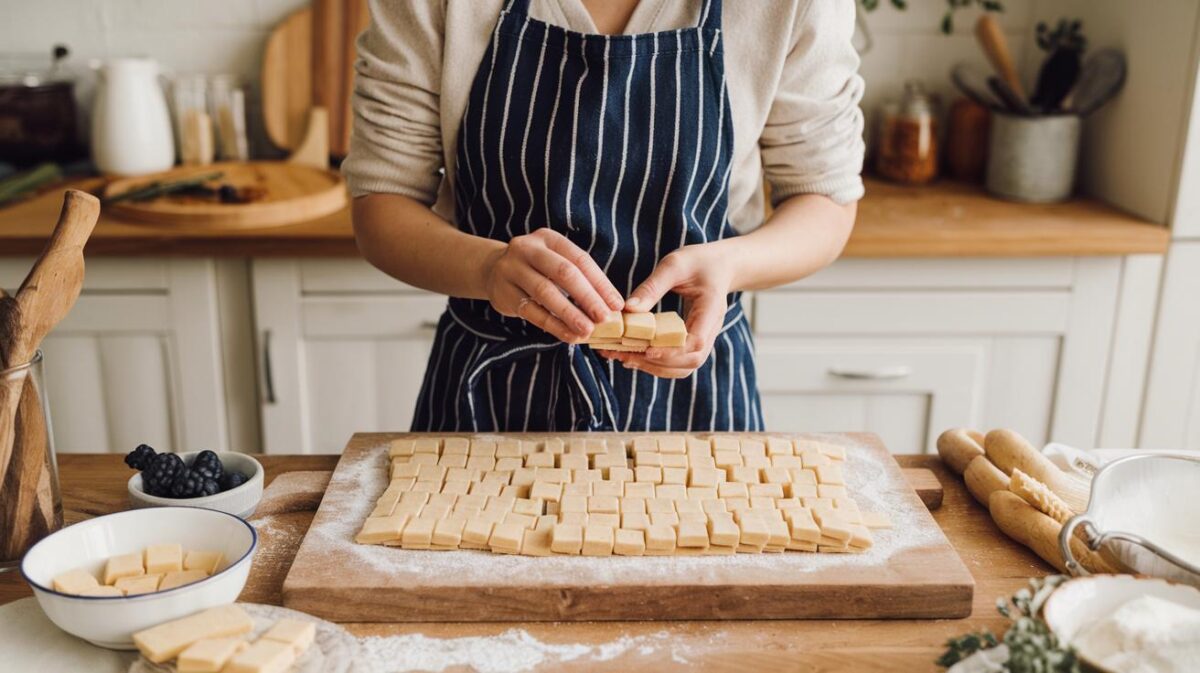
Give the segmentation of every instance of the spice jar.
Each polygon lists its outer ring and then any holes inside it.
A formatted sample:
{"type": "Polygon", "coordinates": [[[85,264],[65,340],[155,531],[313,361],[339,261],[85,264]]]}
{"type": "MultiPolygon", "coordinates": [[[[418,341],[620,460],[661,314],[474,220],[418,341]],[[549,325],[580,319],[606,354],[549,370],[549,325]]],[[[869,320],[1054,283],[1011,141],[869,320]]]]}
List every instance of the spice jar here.
{"type": "Polygon", "coordinates": [[[932,102],[919,81],[911,80],[906,82],[904,95],[901,101],[885,103],[881,111],[877,146],[876,169],[881,177],[903,184],[924,184],[937,177],[938,167],[937,126],[932,102]]]}
{"type": "Polygon", "coordinates": [[[179,144],[181,163],[185,165],[209,165],[214,161],[215,148],[213,128],[207,105],[207,82],[203,75],[181,76],[173,82],[174,105],[176,118],[176,131],[179,144]]]}
{"type": "Polygon", "coordinates": [[[217,75],[212,77],[210,85],[210,97],[211,114],[216,131],[218,157],[224,161],[245,161],[249,159],[249,155],[246,128],[245,92],[235,75],[217,75]]]}

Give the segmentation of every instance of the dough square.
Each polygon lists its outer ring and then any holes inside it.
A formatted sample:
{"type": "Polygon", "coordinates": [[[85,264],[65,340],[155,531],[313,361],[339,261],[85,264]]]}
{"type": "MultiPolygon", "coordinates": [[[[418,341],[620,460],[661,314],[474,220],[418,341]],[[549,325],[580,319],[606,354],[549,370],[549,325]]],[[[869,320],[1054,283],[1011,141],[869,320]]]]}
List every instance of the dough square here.
{"type": "Polygon", "coordinates": [[[97,588],[101,586],[94,575],[82,569],[74,569],[60,574],[52,579],[53,590],[69,594],[81,595],[86,591],[97,588]]]}
{"type": "Polygon", "coordinates": [[[143,556],[141,552],[111,556],[106,563],[104,575],[104,584],[111,585],[121,578],[132,577],[145,574],[143,563],[143,556]]]}
{"type": "Polygon", "coordinates": [[[760,440],[748,438],[741,438],[739,441],[739,451],[745,456],[749,457],[753,456],[762,457],[766,457],[766,445],[760,440]]]}
{"type": "Polygon", "coordinates": [[[532,484],[530,491],[530,498],[552,502],[559,502],[562,497],[562,484],[558,483],[544,482],[539,481],[532,484]]]}
{"type": "Polygon", "coordinates": [[[469,493],[470,481],[454,481],[452,482],[447,482],[443,484],[441,494],[446,495],[465,495],[469,493]]]}
{"type": "Polygon", "coordinates": [[[718,498],[700,500],[703,512],[710,515],[715,514],[725,514],[728,512],[725,501],[718,498]]]}
{"type": "Polygon", "coordinates": [[[672,527],[677,527],[680,522],[680,519],[678,514],[674,512],[655,512],[649,514],[651,525],[668,525],[672,527]]]}
{"type": "Polygon", "coordinates": [[[472,482],[469,490],[469,494],[487,496],[498,496],[502,490],[503,486],[497,482],[493,481],[483,481],[479,482],[472,482]]]}
{"type": "Polygon", "coordinates": [[[569,512],[588,512],[588,502],[589,496],[577,495],[571,495],[563,495],[560,501],[560,512],[566,513],[569,512]]]}
{"type": "Polygon", "coordinates": [[[687,468],[693,465],[687,455],[682,453],[677,454],[661,454],[662,467],[667,468],[687,468]]]}
{"type": "Polygon", "coordinates": [[[186,647],[178,656],[175,667],[181,672],[192,671],[221,671],[229,660],[244,646],[248,646],[242,638],[234,638],[208,638],[199,640],[186,647]]]}
{"type": "Polygon", "coordinates": [[[528,527],[523,526],[513,523],[500,523],[495,526],[489,539],[489,544],[493,550],[507,550],[514,553],[519,551],[524,538],[524,532],[528,527]]]}
{"type": "Polygon", "coordinates": [[[651,346],[677,348],[685,345],[688,334],[683,319],[673,310],[654,314],[655,324],[654,333],[651,339],[651,346]]]}
{"type": "Polygon", "coordinates": [[[644,554],[645,550],[645,539],[643,530],[623,529],[617,529],[615,533],[613,553],[617,555],[628,556],[640,556],[644,554]]]}
{"type": "Polygon", "coordinates": [[[747,455],[743,454],[743,466],[757,468],[761,470],[761,468],[771,467],[771,459],[764,455],[747,455]]]}
{"type": "Polygon", "coordinates": [[[441,438],[420,437],[414,441],[414,454],[439,454],[441,446],[441,438]]]}
{"type": "Polygon", "coordinates": [[[785,491],[784,484],[774,483],[750,484],[748,487],[749,494],[752,500],[757,497],[775,498],[776,499],[785,497],[785,491]]]}
{"type": "Polygon", "coordinates": [[[687,499],[687,488],[681,484],[660,484],[655,486],[655,497],[659,499],[674,500],[682,500],[687,499]]]}
{"type": "Polygon", "coordinates": [[[407,549],[427,549],[432,542],[433,531],[438,519],[423,515],[409,521],[402,533],[400,540],[401,546],[407,549]]]}
{"type": "Polygon", "coordinates": [[[688,486],[714,487],[725,480],[725,474],[722,470],[714,468],[694,468],[690,471],[688,486]]]}
{"type": "Polygon", "coordinates": [[[590,516],[584,512],[567,512],[559,514],[559,523],[586,526],[590,516]]]}
{"type": "Polygon", "coordinates": [[[803,468],[802,457],[794,455],[776,455],[770,457],[771,467],[786,468],[790,470],[793,468],[803,468]]]}
{"type": "Polygon", "coordinates": [[[577,555],[581,552],[583,541],[583,528],[578,525],[559,523],[552,529],[550,549],[553,553],[577,555]]]}
{"type": "Polygon", "coordinates": [[[470,440],[464,437],[448,437],[443,440],[442,451],[442,455],[467,455],[469,452],[470,440]]]}
{"type": "Polygon", "coordinates": [[[583,543],[581,553],[585,556],[607,556],[612,554],[614,543],[614,532],[613,527],[590,524],[584,530],[583,543]]]}
{"type": "Polygon", "coordinates": [[[472,438],[470,441],[470,445],[468,453],[471,456],[489,456],[494,457],[497,449],[497,445],[495,441],[486,439],[472,438]]]}
{"type": "Polygon", "coordinates": [[[494,470],[496,472],[512,472],[523,467],[523,458],[520,456],[509,457],[497,458],[494,470]]]}
{"type": "Polygon", "coordinates": [[[711,545],[734,547],[739,544],[741,534],[740,529],[731,515],[710,515],[707,526],[711,545]]]}
{"type": "Polygon", "coordinates": [[[686,483],[688,474],[688,467],[664,467],[662,473],[662,484],[678,484],[682,485],[686,483]]]}
{"type": "Polygon", "coordinates": [[[593,495],[588,500],[588,505],[587,510],[589,514],[594,513],[619,513],[618,501],[616,497],[606,496],[599,496],[593,495]]]}
{"type": "Polygon", "coordinates": [[[635,468],[645,466],[662,467],[662,454],[655,452],[640,452],[635,455],[635,468]]]}
{"type": "Polygon", "coordinates": [[[788,524],[783,519],[770,518],[766,522],[769,533],[769,538],[766,547],[775,548],[781,551],[788,545],[792,537],[788,524]]]}
{"type": "Polygon", "coordinates": [[[655,334],[657,322],[653,313],[624,313],[624,330],[622,338],[646,340],[652,340],[655,334]]]}
{"type": "Polygon", "coordinates": [[[468,458],[467,454],[447,454],[440,457],[437,464],[446,468],[455,467],[461,468],[466,466],[468,458]]]}
{"type": "Polygon", "coordinates": [[[589,458],[586,454],[578,453],[565,453],[557,456],[557,468],[567,470],[589,469],[589,458]]]}
{"type": "Polygon", "coordinates": [[[697,501],[709,500],[718,498],[717,487],[704,487],[692,486],[687,488],[686,499],[691,500],[699,500],[697,501]]]}
{"type": "Polygon", "coordinates": [[[676,539],[676,534],[675,529],[671,526],[663,524],[652,524],[645,532],[645,543],[647,551],[656,550],[669,552],[675,549],[676,539]]]}
{"type": "Polygon", "coordinates": [[[841,542],[848,542],[853,534],[850,523],[839,513],[831,507],[820,506],[813,508],[812,512],[815,521],[820,527],[822,536],[841,542]]]}
{"type": "Polygon", "coordinates": [[[462,530],[460,543],[469,543],[479,545],[486,545],[490,539],[494,522],[481,518],[471,518],[466,521],[462,530]]]}
{"type": "Polygon", "coordinates": [[[393,439],[389,444],[388,454],[390,458],[401,456],[410,456],[414,454],[415,440],[409,438],[393,439]]]}
{"type": "Polygon", "coordinates": [[[767,524],[763,519],[757,516],[744,515],[737,519],[740,529],[740,537],[739,544],[759,548],[765,546],[770,538],[771,534],[767,524]]]}
{"type": "Polygon", "coordinates": [[[522,467],[512,471],[510,478],[509,483],[513,485],[531,485],[537,481],[537,468],[522,467]]]}
{"type": "Polygon", "coordinates": [[[514,503],[512,512],[533,516],[540,516],[543,512],[543,504],[541,500],[529,498],[517,498],[514,503]]]}
{"type": "Polygon", "coordinates": [[[558,454],[565,452],[565,442],[560,438],[548,438],[542,441],[541,451],[545,453],[558,454]]]}
{"type": "Polygon", "coordinates": [[[635,479],[635,475],[633,470],[627,467],[612,467],[608,469],[607,476],[610,481],[615,482],[624,483],[633,482],[635,479]]]}
{"type": "Polygon", "coordinates": [[[524,457],[524,463],[526,467],[547,468],[551,468],[555,467],[557,454],[549,453],[535,453],[524,457]]]}
{"type": "Polygon", "coordinates": [[[676,435],[670,434],[657,437],[657,444],[659,452],[665,454],[685,454],[687,446],[685,439],[682,435],[676,435]]]}
{"type": "Polygon", "coordinates": [[[462,540],[462,536],[465,526],[465,520],[461,518],[447,518],[438,521],[435,525],[430,543],[445,546],[458,546],[462,540]]]}
{"type": "Polygon", "coordinates": [[[777,437],[768,437],[766,443],[767,454],[771,456],[791,456],[794,451],[793,443],[789,439],[777,437]]]}
{"type": "Polygon", "coordinates": [[[158,591],[158,587],[163,575],[161,574],[142,574],[144,575],[122,577],[116,580],[114,584],[115,588],[119,589],[127,596],[139,595],[158,591]]]}
{"type": "Polygon", "coordinates": [[[892,522],[889,516],[885,513],[874,511],[861,511],[862,524],[869,529],[888,529],[892,528],[892,522]]]}
{"type": "Polygon", "coordinates": [[[754,467],[746,466],[735,466],[727,468],[728,480],[750,484],[759,483],[760,479],[759,469],[754,467]]]}
{"type": "Polygon", "coordinates": [[[817,479],[819,484],[845,485],[841,464],[831,464],[819,465],[816,468],[817,479]]]}
{"type": "Polygon", "coordinates": [[[624,484],[620,482],[608,481],[599,481],[595,482],[590,482],[592,485],[592,497],[609,497],[618,498],[623,496],[624,492],[624,484]]]}
{"type": "Polygon", "coordinates": [[[418,465],[436,465],[438,458],[437,454],[427,453],[418,453],[410,457],[409,462],[411,464],[418,465]]]}
{"type": "Polygon", "coordinates": [[[866,527],[859,524],[850,524],[851,536],[848,544],[853,548],[860,550],[864,550],[868,549],[874,544],[870,532],[866,527]]]}
{"type": "Polygon", "coordinates": [[[675,513],[675,501],[668,499],[650,498],[645,501],[646,505],[646,512],[651,514],[656,513],[675,513]]]}
{"type": "Polygon", "coordinates": [[[490,471],[495,470],[496,462],[495,457],[483,455],[471,455],[464,466],[468,468],[490,471]]]}
{"type": "Polygon", "coordinates": [[[749,497],[748,487],[746,483],[729,481],[717,484],[718,494],[719,498],[734,498],[738,497],[745,498],[749,497]]]}
{"type": "Polygon", "coordinates": [[[792,477],[788,469],[784,467],[765,467],[761,469],[762,482],[769,484],[778,484],[791,483],[792,477]]]}
{"type": "Polygon", "coordinates": [[[414,486],[412,492],[417,492],[429,494],[439,493],[442,485],[441,481],[417,481],[414,486]]]}
{"type": "Polygon", "coordinates": [[[731,451],[740,452],[740,442],[737,436],[731,435],[716,435],[711,438],[711,447],[715,455],[716,451],[731,451]]]}
{"type": "Polygon", "coordinates": [[[655,497],[655,485],[648,482],[626,482],[624,485],[624,498],[651,498],[655,497]]]}
{"type": "Polygon", "coordinates": [[[524,529],[533,528],[537,521],[537,517],[529,515],[512,512],[505,514],[501,522],[504,525],[515,525],[524,529]]]}
{"type": "Polygon", "coordinates": [[[549,556],[553,553],[551,548],[553,528],[536,528],[524,531],[520,554],[528,556],[541,557],[549,556]]]}
{"type": "Polygon", "coordinates": [[[743,457],[741,453],[736,451],[718,451],[713,454],[713,460],[716,467],[723,469],[735,466],[739,466],[743,464],[743,457]]]}
{"type": "Polygon", "coordinates": [[[644,452],[658,452],[658,445],[657,438],[653,436],[639,436],[632,439],[631,448],[634,455],[644,452]]]}
{"type": "Polygon", "coordinates": [[[596,469],[609,470],[614,467],[623,468],[627,466],[627,459],[622,455],[606,453],[592,457],[592,467],[596,469]]]}
{"type": "Polygon", "coordinates": [[[421,464],[410,462],[397,463],[393,462],[391,468],[390,479],[394,480],[402,478],[413,478],[417,477],[421,464]]]}
{"type": "Polygon", "coordinates": [[[573,481],[588,482],[595,482],[603,480],[603,471],[595,469],[580,469],[578,470],[573,470],[571,476],[573,481]]]}
{"type": "Polygon", "coordinates": [[[846,457],[846,453],[844,447],[823,442],[818,444],[817,448],[818,452],[834,460],[840,461],[844,461],[846,457]]]}
{"type": "Polygon", "coordinates": [[[712,448],[710,439],[688,435],[685,438],[686,449],[688,454],[697,453],[703,455],[710,455],[712,448]]]}
{"type": "Polygon", "coordinates": [[[619,501],[621,513],[646,513],[646,499],[642,498],[621,498],[619,501]]]}
{"type": "Polygon", "coordinates": [[[563,484],[563,497],[572,496],[582,496],[586,498],[592,494],[593,482],[572,482],[563,484]]]}
{"type": "Polygon", "coordinates": [[[635,477],[636,481],[657,484],[662,482],[662,468],[651,466],[639,466],[635,468],[635,477]]]}
{"type": "Polygon", "coordinates": [[[807,451],[801,454],[802,462],[805,469],[812,469],[824,465],[828,465],[832,463],[829,457],[816,451],[807,451]]]}
{"type": "Polygon", "coordinates": [[[592,525],[609,526],[607,527],[616,528],[620,526],[620,515],[615,513],[589,513],[587,524],[592,525]]]}
{"type": "Polygon", "coordinates": [[[709,538],[706,524],[693,521],[681,521],[678,528],[677,535],[677,547],[705,549],[709,544],[709,538]]]}
{"type": "Polygon", "coordinates": [[[644,531],[651,525],[649,517],[646,513],[638,512],[621,513],[621,528],[626,529],[644,531]]]}
{"type": "Polygon", "coordinates": [[[792,483],[785,486],[785,496],[794,498],[813,497],[817,497],[818,493],[817,486],[810,484],[802,484],[792,483]]]}
{"type": "Polygon", "coordinates": [[[207,578],[210,575],[202,570],[183,570],[167,572],[163,576],[158,587],[158,591],[163,591],[196,582],[207,578]]]}

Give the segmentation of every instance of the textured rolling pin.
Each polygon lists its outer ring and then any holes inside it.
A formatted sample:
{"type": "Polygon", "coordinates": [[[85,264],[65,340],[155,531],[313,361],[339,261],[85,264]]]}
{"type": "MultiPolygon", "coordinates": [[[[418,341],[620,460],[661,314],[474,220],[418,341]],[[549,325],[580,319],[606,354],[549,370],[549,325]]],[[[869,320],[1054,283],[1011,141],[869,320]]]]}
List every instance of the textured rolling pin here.
{"type": "MultiPolygon", "coordinates": [[[[1058,537],[1064,522],[1087,507],[1090,484],[1063,472],[1016,432],[1002,429],[983,434],[972,429],[954,428],[945,432],[938,438],[937,449],[942,460],[951,470],[962,475],[967,488],[974,498],[988,509],[993,519],[1005,534],[1029,548],[1054,567],[1066,571],[1058,545],[1058,537]]],[[[1122,572],[1120,566],[1104,552],[1089,552],[1082,540],[1074,540],[1072,545],[1082,565],[1091,572],[1102,573],[1122,572]]]]}

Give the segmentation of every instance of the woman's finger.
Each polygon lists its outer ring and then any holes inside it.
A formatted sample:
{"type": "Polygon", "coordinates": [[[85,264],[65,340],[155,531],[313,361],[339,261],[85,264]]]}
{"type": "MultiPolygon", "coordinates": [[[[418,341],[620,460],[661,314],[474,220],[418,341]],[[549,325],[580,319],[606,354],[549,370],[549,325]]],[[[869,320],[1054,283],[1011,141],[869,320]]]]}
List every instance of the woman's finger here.
{"type": "Polygon", "coordinates": [[[594,328],[593,322],[563,294],[559,287],[550,279],[531,268],[526,267],[518,270],[513,282],[527,295],[555,316],[580,337],[585,337],[591,333],[594,328]]]}
{"type": "Polygon", "coordinates": [[[575,342],[580,336],[573,332],[559,319],[546,310],[533,299],[518,302],[517,316],[531,323],[562,341],[569,343],[575,342]]]}
{"type": "Polygon", "coordinates": [[[659,365],[641,360],[630,359],[622,363],[628,369],[645,372],[646,373],[659,378],[672,379],[680,379],[685,378],[694,373],[694,369],[673,368],[660,366],[659,365]]]}
{"type": "Polygon", "coordinates": [[[639,285],[625,302],[626,310],[635,312],[651,310],[668,292],[682,283],[690,272],[682,258],[673,253],[663,258],[648,277],[639,285]]]}
{"type": "MultiPolygon", "coordinates": [[[[593,258],[584,250],[562,235],[556,232],[546,237],[547,246],[552,250],[568,260],[578,268],[592,286],[599,294],[609,309],[615,311],[621,310],[624,306],[624,299],[593,258]]],[[[602,320],[604,316],[597,316],[596,320],[602,320]]]]}
{"type": "MultiPolygon", "coordinates": [[[[549,248],[531,248],[527,259],[534,269],[560,288],[566,291],[578,306],[582,308],[592,320],[600,321],[606,318],[611,312],[605,301],[573,261],[549,248]]],[[[534,295],[540,302],[540,296],[534,295]]]]}

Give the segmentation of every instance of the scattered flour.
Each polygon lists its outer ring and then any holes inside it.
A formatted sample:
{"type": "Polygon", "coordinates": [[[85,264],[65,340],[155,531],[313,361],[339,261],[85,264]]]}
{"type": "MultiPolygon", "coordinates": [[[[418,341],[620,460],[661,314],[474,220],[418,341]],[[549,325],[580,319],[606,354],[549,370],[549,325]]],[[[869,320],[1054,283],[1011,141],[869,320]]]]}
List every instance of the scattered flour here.
{"type": "Polygon", "coordinates": [[[358,673],[400,673],[410,671],[442,671],[449,668],[466,668],[479,673],[513,673],[532,670],[540,666],[563,663],[578,660],[594,662],[611,661],[633,650],[643,657],[653,654],[668,640],[669,634],[664,631],[650,636],[631,637],[627,636],[598,645],[544,643],[523,629],[510,629],[496,636],[441,639],[418,634],[389,637],[369,637],[360,639],[358,673]]]}

